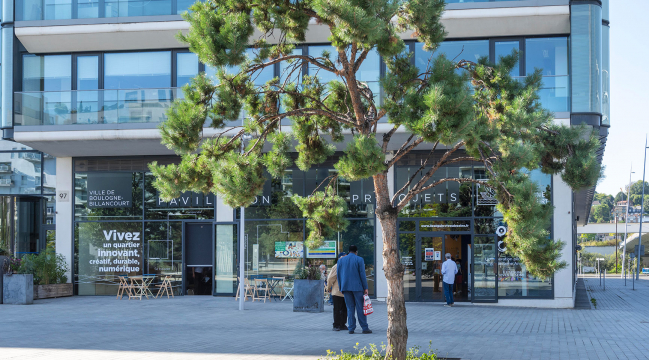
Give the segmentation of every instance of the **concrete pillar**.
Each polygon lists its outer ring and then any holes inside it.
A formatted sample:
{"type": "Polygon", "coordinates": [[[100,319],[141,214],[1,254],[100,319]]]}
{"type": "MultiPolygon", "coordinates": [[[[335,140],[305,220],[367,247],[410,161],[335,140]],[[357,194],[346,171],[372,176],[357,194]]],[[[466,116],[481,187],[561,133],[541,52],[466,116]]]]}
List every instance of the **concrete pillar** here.
{"type": "Polygon", "coordinates": [[[565,304],[574,304],[573,297],[572,271],[573,267],[573,258],[572,253],[574,250],[572,246],[573,228],[573,217],[574,217],[572,205],[573,194],[571,189],[567,184],[563,182],[560,175],[553,175],[553,203],[554,207],[553,230],[554,239],[563,241],[566,244],[562,252],[561,260],[567,262],[567,267],[554,274],[554,295],[555,301],[565,304]]]}
{"type": "Polygon", "coordinates": [[[73,162],[71,157],[61,157],[56,159],[56,252],[63,255],[66,259],[69,270],[67,274],[68,282],[72,282],[72,270],[74,254],[73,222],[74,216],[74,203],[73,192],[74,188],[73,169],[73,162]]]}

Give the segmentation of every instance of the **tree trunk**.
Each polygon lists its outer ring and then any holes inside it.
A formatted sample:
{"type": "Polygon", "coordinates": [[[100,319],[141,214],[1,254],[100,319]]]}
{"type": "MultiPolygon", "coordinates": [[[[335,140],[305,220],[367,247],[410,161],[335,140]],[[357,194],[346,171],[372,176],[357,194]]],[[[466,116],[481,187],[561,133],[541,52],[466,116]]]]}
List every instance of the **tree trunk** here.
{"type": "Polygon", "coordinates": [[[408,332],[406,321],[407,317],[405,305],[403,285],[403,276],[404,268],[400,261],[396,228],[398,213],[390,202],[390,194],[386,174],[378,174],[374,178],[377,206],[376,212],[382,229],[383,245],[383,268],[387,281],[388,288],[387,299],[388,326],[387,333],[387,348],[386,359],[406,360],[408,332]]]}

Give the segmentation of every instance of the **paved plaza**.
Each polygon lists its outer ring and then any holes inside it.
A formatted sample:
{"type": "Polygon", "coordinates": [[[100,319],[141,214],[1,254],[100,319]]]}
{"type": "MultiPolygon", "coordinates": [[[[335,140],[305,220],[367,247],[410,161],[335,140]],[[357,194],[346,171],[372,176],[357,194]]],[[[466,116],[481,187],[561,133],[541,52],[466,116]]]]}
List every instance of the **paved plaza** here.
{"type": "MultiPolygon", "coordinates": [[[[357,341],[361,346],[371,343],[379,344],[386,341],[386,305],[375,301],[375,312],[368,320],[373,334],[365,335],[331,331],[332,306],[319,314],[293,313],[290,302],[246,303],[247,311],[239,312],[234,298],[194,297],[186,296],[167,299],[119,301],[112,297],[77,297],[36,301],[32,306],[0,305],[0,359],[179,359],[321,359],[327,350],[352,349],[357,341]]],[[[649,344],[646,340],[649,327],[649,280],[640,280],[633,291],[629,280],[625,288],[623,280],[608,278],[605,292],[596,278],[587,278],[586,284],[589,294],[597,300],[597,309],[588,310],[508,308],[491,306],[469,305],[447,308],[437,304],[408,303],[409,346],[418,345],[427,350],[430,340],[438,354],[446,357],[477,360],[508,359],[649,359],[649,344]]]]}

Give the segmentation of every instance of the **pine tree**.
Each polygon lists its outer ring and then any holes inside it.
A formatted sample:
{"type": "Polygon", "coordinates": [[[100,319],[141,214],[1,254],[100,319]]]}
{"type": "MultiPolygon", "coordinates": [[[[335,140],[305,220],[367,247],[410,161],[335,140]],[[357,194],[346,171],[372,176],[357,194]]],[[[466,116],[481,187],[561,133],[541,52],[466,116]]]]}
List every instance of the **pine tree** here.
{"type": "MultiPolygon", "coordinates": [[[[559,174],[574,190],[593,186],[602,171],[595,154],[600,142],[587,128],[571,128],[553,123],[553,115],[540,106],[538,92],[541,85],[541,68],[521,82],[509,76],[518,59],[517,53],[502,58],[498,64],[490,64],[486,58],[475,62],[437,56],[423,72],[413,65],[400,34],[410,29],[428,50],[435,50],[446,36],[440,18],[444,8],[444,0],[375,1],[355,0],[211,0],[195,3],[183,17],[191,24],[188,34],[178,36],[207,65],[218,69],[215,80],[201,74],[184,87],[185,99],[176,102],[168,113],[168,121],[161,125],[163,143],[183,157],[179,165],[149,166],[157,179],[155,185],[163,198],[173,198],[185,190],[219,194],[230,207],[248,206],[263,189],[264,169],[277,178],[294,163],[303,172],[332,156],[345,133],[352,136],[335,166],[340,177],[351,180],[372,179],[376,196],[376,213],[382,230],[384,271],[388,284],[388,358],[405,359],[408,334],[403,289],[404,266],[400,262],[396,227],[398,214],[417,195],[447,181],[479,183],[494,190],[508,228],[507,248],[512,255],[519,257],[534,276],[545,278],[567,265],[559,260],[563,242],[548,238],[552,207],[537,198],[538,188],[525,170],[541,169],[545,174],[559,174]],[[392,195],[388,187],[388,171],[404,156],[425,145],[434,150],[410,182],[392,195]],[[356,78],[360,66],[374,49],[387,64],[387,73],[381,80],[384,101],[379,105],[368,85],[356,78]],[[335,53],[301,55],[293,52],[295,44],[304,42],[311,18],[328,29],[335,53]],[[486,181],[461,178],[429,181],[439,168],[462,161],[482,162],[490,178],[486,181]],[[260,85],[254,82],[260,71],[281,62],[288,63],[283,82],[278,77],[260,85]],[[412,134],[396,151],[388,151],[392,136],[402,128],[412,134]],[[378,121],[386,116],[392,127],[385,133],[377,134],[378,121]],[[227,127],[228,122],[238,119],[243,108],[247,114],[243,127],[227,127]],[[202,131],[206,125],[222,131],[214,138],[204,138],[202,131]],[[318,70],[316,75],[296,77],[305,64],[318,70]],[[292,132],[281,132],[281,119],[292,120],[292,132]],[[322,84],[319,74],[334,75],[337,80],[322,84]],[[432,158],[438,146],[448,150],[440,157],[432,158]],[[243,144],[244,134],[252,135],[252,140],[243,144]],[[252,46],[253,56],[246,56],[247,47],[252,46]],[[265,144],[273,145],[269,151],[262,150],[265,144]],[[297,151],[295,162],[290,155],[297,151]]],[[[292,196],[294,202],[307,220],[310,233],[307,246],[318,246],[327,234],[345,228],[345,203],[330,185],[337,180],[329,177],[311,197],[292,196]]]]}

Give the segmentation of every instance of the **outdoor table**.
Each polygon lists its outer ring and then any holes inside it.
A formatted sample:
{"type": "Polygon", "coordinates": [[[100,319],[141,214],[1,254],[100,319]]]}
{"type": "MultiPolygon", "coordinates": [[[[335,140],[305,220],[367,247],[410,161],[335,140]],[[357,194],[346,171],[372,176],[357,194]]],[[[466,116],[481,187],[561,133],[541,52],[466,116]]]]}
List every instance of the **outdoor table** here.
{"type": "Polygon", "coordinates": [[[276,278],[268,277],[270,278],[266,278],[268,282],[269,292],[270,296],[276,300],[277,300],[281,297],[281,293],[282,289],[279,289],[279,294],[276,290],[277,288],[284,280],[284,278],[276,278]]]}
{"type": "MultiPolygon", "coordinates": [[[[147,274],[142,275],[138,275],[129,277],[133,291],[132,297],[136,297],[140,299],[144,296],[148,299],[150,294],[153,298],[154,296],[149,287],[156,275],[147,274]]],[[[129,295],[129,300],[131,297],[129,295]]]]}

